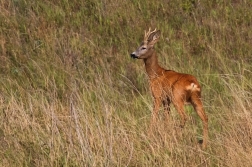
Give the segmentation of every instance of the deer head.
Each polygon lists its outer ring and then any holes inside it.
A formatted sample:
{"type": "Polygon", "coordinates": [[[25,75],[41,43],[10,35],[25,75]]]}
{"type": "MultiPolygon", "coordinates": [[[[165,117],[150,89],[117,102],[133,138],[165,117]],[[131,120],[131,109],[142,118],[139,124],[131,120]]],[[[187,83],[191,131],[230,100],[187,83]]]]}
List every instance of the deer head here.
{"type": "Polygon", "coordinates": [[[160,36],[160,30],[158,30],[154,29],[152,32],[150,28],[149,27],[149,31],[147,33],[145,30],[145,34],[144,39],[140,47],[134,52],[130,54],[132,58],[144,59],[147,58],[152,55],[153,54],[151,54],[155,43],[157,42],[160,36]]]}

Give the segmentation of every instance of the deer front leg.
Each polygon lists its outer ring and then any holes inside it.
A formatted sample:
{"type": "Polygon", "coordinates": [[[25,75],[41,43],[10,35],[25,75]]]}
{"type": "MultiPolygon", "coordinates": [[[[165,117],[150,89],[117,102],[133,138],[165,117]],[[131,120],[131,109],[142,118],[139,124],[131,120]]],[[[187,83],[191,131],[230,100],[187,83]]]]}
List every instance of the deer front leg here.
{"type": "Polygon", "coordinates": [[[156,126],[157,119],[160,105],[161,101],[161,99],[159,98],[155,98],[154,101],[154,108],[152,113],[151,124],[151,131],[152,129],[152,128],[156,126]]]}
{"type": "Polygon", "coordinates": [[[168,97],[167,99],[165,99],[163,100],[164,112],[166,122],[170,121],[169,120],[170,114],[170,103],[171,103],[168,97]]]}

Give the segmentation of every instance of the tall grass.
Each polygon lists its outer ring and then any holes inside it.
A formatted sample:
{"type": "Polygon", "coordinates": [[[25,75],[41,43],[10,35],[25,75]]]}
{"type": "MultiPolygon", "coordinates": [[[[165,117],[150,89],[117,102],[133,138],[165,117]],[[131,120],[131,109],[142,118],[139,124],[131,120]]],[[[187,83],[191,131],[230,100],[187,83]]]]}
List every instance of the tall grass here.
{"type": "Polygon", "coordinates": [[[251,114],[252,102],[252,29],[251,24],[252,14],[250,1],[195,1],[191,0],[181,1],[153,1],[121,0],[51,1],[0,0],[0,130],[0,166],[7,166],[233,166],[252,166],[252,118],[251,114]],[[201,150],[197,143],[201,135],[201,121],[191,107],[186,107],[189,120],[184,129],[178,128],[179,116],[173,107],[170,122],[164,122],[162,109],[159,117],[157,130],[154,136],[148,135],[149,125],[152,108],[152,100],[148,85],[148,81],[142,61],[134,61],[130,59],[129,53],[139,45],[143,37],[143,31],[150,27],[158,27],[162,33],[162,37],[156,47],[160,62],[163,67],[197,76],[203,87],[204,106],[209,118],[209,144],[207,150],[201,150]]]}

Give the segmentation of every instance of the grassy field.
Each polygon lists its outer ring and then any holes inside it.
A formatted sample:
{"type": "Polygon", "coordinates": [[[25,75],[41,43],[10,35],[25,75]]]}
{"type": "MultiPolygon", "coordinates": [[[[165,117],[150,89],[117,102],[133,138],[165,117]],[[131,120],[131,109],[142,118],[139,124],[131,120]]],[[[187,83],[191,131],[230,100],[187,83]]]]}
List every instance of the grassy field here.
{"type": "Polygon", "coordinates": [[[70,0],[0,0],[0,166],[54,166],[142,166],[193,167],[200,166],[223,167],[252,167],[252,22],[252,1],[246,0],[184,0],[172,1],[162,0],[158,1],[148,0],[144,1],[132,0],[88,0],[82,1],[70,0]],[[150,137],[148,133],[152,107],[152,99],[143,62],[139,60],[132,60],[129,55],[143,40],[144,31],[150,27],[160,29],[162,34],[160,40],[155,47],[158,54],[160,64],[167,69],[195,75],[203,87],[203,103],[209,119],[209,144],[206,150],[201,150],[197,143],[202,133],[201,121],[191,107],[186,107],[189,120],[183,130],[178,127],[180,119],[173,107],[169,126],[164,123],[163,110],[161,110],[155,135],[150,137]]]}

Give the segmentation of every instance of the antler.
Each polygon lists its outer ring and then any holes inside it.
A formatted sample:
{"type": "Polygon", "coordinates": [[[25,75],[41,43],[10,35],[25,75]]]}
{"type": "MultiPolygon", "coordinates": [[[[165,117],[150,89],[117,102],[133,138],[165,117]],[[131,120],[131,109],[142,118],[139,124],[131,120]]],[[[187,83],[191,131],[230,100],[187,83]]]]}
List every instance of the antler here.
{"type": "Polygon", "coordinates": [[[149,32],[145,31],[144,41],[148,41],[149,36],[153,33],[156,32],[156,27],[152,32],[150,27],[148,31],[149,32]]]}

